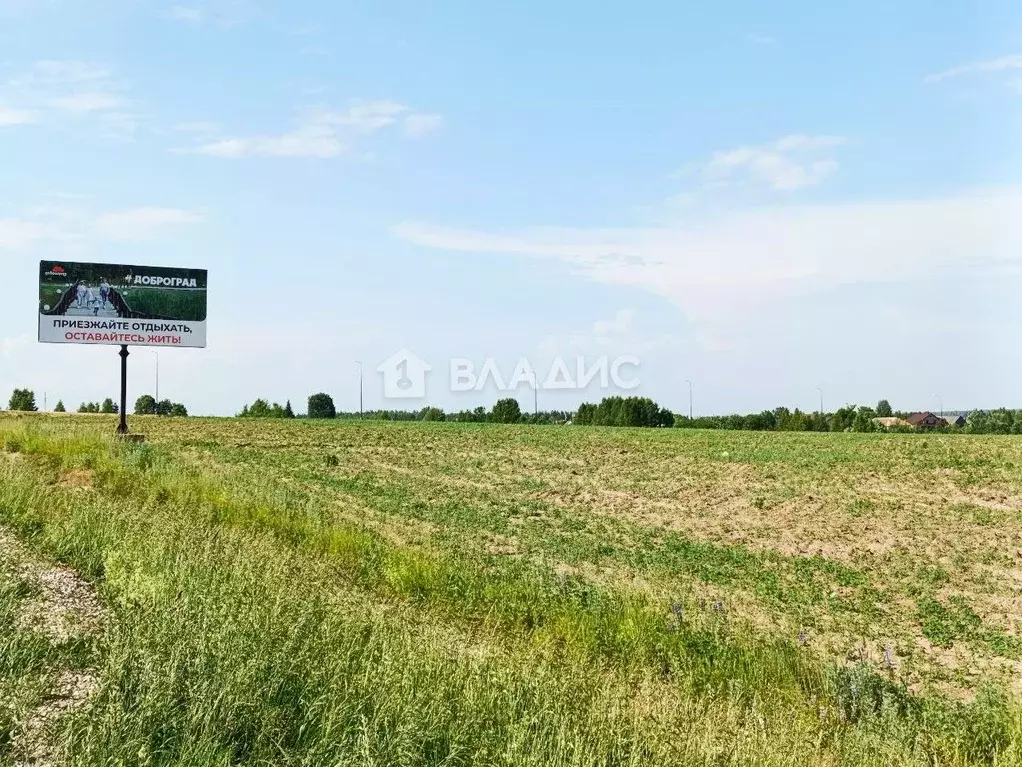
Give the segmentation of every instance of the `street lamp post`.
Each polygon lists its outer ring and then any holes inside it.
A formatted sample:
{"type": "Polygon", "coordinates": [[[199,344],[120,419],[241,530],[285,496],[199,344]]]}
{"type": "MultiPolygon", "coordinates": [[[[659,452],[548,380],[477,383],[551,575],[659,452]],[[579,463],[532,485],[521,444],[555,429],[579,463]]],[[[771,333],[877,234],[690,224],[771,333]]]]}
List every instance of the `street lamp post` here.
{"type": "Polygon", "coordinates": [[[155,389],[155,399],[158,405],[160,401],[159,394],[159,356],[158,352],[154,351],[152,352],[156,359],[156,366],[155,389]]]}
{"type": "Polygon", "coordinates": [[[689,416],[690,422],[693,418],[693,385],[691,381],[687,379],[684,381],[688,384],[689,390],[689,416]]]}
{"type": "Polygon", "coordinates": [[[355,361],[359,368],[359,382],[360,420],[364,418],[363,407],[363,365],[362,361],[357,360],[355,361]]]}

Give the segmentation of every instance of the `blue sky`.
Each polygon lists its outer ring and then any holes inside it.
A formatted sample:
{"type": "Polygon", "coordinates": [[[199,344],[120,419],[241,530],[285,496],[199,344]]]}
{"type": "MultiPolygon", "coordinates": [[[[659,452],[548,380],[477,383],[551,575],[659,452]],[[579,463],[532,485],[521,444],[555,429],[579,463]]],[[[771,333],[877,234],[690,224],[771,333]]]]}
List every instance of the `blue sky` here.
{"type": "MultiPolygon", "coordinates": [[[[496,360],[506,379],[522,356],[543,374],[555,357],[634,355],[640,360],[638,392],[685,411],[692,379],[697,413],[751,411],[783,404],[813,409],[823,388],[827,406],[888,398],[899,408],[961,407],[1015,405],[1022,363],[1016,339],[1022,246],[1022,14],[1012,2],[990,2],[934,11],[932,3],[861,3],[846,9],[818,3],[521,3],[249,2],[245,0],[0,0],[0,260],[7,275],[7,300],[0,302],[0,394],[27,385],[69,405],[117,394],[117,350],[37,345],[35,277],[40,258],[209,268],[211,289],[209,349],[161,351],[161,392],[200,413],[230,414],[257,396],[300,403],[313,391],[329,390],[343,409],[358,408],[357,358],[366,363],[365,406],[467,408],[492,402],[497,392],[449,392],[448,359],[496,360]],[[426,400],[385,402],[376,365],[404,347],[432,363],[426,400]]],[[[142,350],[132,357],[132,398],[149,389],[156,357],[142,350]]],[[[604,391],[540,391],[541,407],[569,407],[604,391]]]]}

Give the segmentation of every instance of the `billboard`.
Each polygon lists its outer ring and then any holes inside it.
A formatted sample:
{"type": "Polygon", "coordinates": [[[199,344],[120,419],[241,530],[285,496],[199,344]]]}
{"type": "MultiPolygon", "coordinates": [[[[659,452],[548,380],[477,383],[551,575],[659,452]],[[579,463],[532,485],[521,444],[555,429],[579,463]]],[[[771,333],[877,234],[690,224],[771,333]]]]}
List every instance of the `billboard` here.
{"type": "Polygon", "coordinates": [[[39,295],[39,342],[48,343],[97,344],[204,348],[206,344],[207,295],[207,270],[104,264],[77,263],[62,261],[41,261],[40,266],[39,295]]]}

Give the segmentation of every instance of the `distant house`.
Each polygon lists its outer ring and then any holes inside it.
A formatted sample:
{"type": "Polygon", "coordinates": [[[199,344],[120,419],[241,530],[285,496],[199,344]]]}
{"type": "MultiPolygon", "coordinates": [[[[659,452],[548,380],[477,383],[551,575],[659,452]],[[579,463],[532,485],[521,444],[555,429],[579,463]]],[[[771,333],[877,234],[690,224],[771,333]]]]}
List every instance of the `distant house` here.
{"type": "Polygon", "coordinates": [[[912,428],[912,424],[902,418],[896,417],[877,417],[872,419],[874,423],[886,429],[908,428],[912,428]]]}
{"type": "Polygon", "coordinates": [[[917,430],[930,430],[936,428],[945,427],[949,424],[945,419],[928,411],[912,413],[906,418],[907,422],[917,430]]]}
{"type": "Polygon", "coordinates": [[[958,428],[966,426],[966,417],[960,413],[944,413],[942,417],[946,422],[948,426],[958,428]]]}

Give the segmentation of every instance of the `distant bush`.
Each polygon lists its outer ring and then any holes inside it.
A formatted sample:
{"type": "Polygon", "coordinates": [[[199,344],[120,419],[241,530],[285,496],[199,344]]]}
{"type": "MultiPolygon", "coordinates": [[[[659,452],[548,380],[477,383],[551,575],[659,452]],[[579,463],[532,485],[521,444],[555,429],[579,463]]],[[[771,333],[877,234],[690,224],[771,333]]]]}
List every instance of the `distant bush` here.
{"type": "Polygon", "coordinates": [[[586,403],[580,405],[574,419],[574,423],[580,425],[613,426],[646,427],[669,427],[675,425],[675,417],[670,410],[661,407],[655,402],[648,398],[614,396],[605,398],[597,405],[586,403]]]}
{"type": "Polygon", "coordinates": [[[521,418],[521,411],[520,406],[516,399],[512,398],[505,398],[496,402],[491,413],[490,420],[496,423],[517,423],[521,418]]]}
{"type": "MultiPolygon", "coordinates": [[[[258,398],[250,405],[245,405],[237,417],[258,418],[287,418],[286,409],[277,403],[270,404],[266,399],[258,398]]],[[[289,417],[294,417],[293,414],[289,417]]]]}
{"type": "Polygon", "coordinates": [[[989,411],[977,410],[969,413],[964,429],[967,433],[978,434],[1022,434],[1022,410],[1014,410],[1002,408],[989,411]]]}
{"type": "Polygon", "coordinates": [[[336,417],[336,411],[334,403],[331,396],[325,393],[317,393],[309,397],[308,402],[308,417],[315,419],[332,419],[336,417]]]}
{"type": "Polygon", "coordinates": [[[168,399],[158,401],[150,395],[146,394],[141,396],[135,403],[134,415],[156,415],[172,417],[183,417],[188,415],[187,410],[183,404],[178,403],[174,403],[168,399]]]}
{"type": "Polygon", "coordinates": [[[34,391],[26,389],[15,389],[10,399],[8,407],[10,411],[24,411],[33,412],[38,410],[35,401],[34,391]]]}
{"type": "Polygon", "coordinates": [[[441,409],[436,407],[426,407],[421,412],[421,420],[426,421],[442,421],[446,420],[445,412],[441,409]]]}

